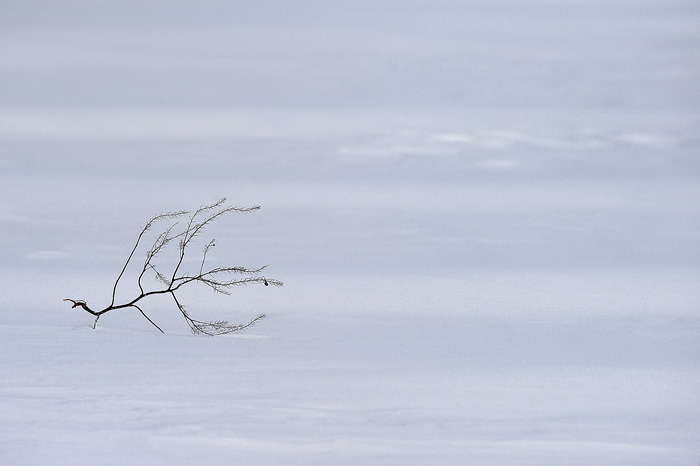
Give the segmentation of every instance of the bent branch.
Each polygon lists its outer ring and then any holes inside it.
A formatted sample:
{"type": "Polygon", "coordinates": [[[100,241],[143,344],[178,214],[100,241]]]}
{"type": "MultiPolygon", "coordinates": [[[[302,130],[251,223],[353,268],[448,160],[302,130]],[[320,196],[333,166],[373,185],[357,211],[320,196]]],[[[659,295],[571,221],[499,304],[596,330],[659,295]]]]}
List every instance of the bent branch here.
{"type": "Polygon", "coordinates": [[[175,219],[189,214],[188,211],[162,213],[151,218],[141,230],[133,247],[113,286],[111,302],[108,306],[98,311],[91,309],[84,300],[63,299],[74,304],[72,308],[79,307],[96,317],[93,329],[102,315],[113,310],[128,308],[135,308],[155,327],[164,334],[162,329],[151,319],[137,303],[148,297],[161,294],[170,294],[193,333],[209,335],[219,335],[237,332],[251,327],[264,318],[265,314],[260,314],[245,324],[232,324],[225,320],[208,322],[195,319],[190,316],[176,296],[176,292],[186,285],[192,283],[200,283],[207,286],[217,293],[229,295],[231,287],[256,284],[283,286],[281,281],[261,275],[267,266],[255,268],[237,267],[216,267],[206,270],[205,264],[209,250],[216,245],[213,239],[204,247],[198,273],[193,275],[181,272],[187,247],[210,223],[228,213],[234,212],[243,214],[259,210],[259,206],[245,208],[225,206],[225,197],[213,204],[201,207],[191,214],[184,230],[175,232],[178,222],[172,224],[156,237],[151,247],[146,253],[146,257],[136,282],[140,293],[129,301],[115,305],[117,288],[145,234],[158,221],[175,219]],[[157,269],[153,261],[174,240],[179,238],[178,259],[171,274],[166,276],[157,269]],[[142,279],[149,271],[153,272],[155,278],[164,287],[149,290],[145,290],[142,279]],[[228,275],[239,275],[235,278],[223,278],[228,275]]]}

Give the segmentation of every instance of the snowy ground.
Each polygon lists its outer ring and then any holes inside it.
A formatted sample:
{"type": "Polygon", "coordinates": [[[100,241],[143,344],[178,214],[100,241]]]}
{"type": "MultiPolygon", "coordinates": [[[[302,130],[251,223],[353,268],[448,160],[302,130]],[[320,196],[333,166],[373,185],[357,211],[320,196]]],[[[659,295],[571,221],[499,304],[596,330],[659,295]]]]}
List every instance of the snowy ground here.
{"type": "MultiPolygon", "coordinates": [[[[700,7],[692,1],[399,1],[91,2],[9,2],[0,6],[0,229],[0,460],[3,464],[428,465],[697,465],[700,460],[700,139],[700,7]],[[146,311],[167,333],[161,335],[136,312],[108,313],[93,331],[92,317],[61,302],[63,298],[85,299],[96,307],[107,304],[113,283],[144,221],[159,211],[194,208],[224,196],[240,206],[262,204],[260,213],[221,219],[201,239],[218,238],[213,264],[254,266],[269,264],[268,274],[285,282],[284,288],[246,287],[227,297],[197,292],[182,295],[196,317],[244,322],[262,311],[269,317],[243,335],[212,338],[193,336],[168,302],[155,300],[146,311]]],[[[120,295],[134,291],[131,275],[120,295]]]]}

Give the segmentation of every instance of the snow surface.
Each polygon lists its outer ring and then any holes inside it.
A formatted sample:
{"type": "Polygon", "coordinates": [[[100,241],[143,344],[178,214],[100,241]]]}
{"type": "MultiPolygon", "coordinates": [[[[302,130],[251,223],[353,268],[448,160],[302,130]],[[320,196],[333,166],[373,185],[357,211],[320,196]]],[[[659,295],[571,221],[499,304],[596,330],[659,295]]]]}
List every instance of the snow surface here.
{"type": "MultiPolygon", "coordinates": [[[[0,460],[1,464],[426,465],[697,465],[700,460],[700,95],[700,5],[693,1],[367,1],[122,2],[69,0],[5,2],[0,6],[0,357],[0,460]],[[211,338],[192,335],[169,301],[153,300],[145,310],[167,333],[162,335],[135,311],[107,313],[93,331],[91,316],[60,301],[64,298],[85,299],[95,307],[107,304],[114,281],[143,223],[156,212],[197,207],[225,196],[239,206],[263,205],[258,213],[221,219],[201,239],[217,238],[212,265],[269,265],[268,274],[285,282],[284,288],[245,287],[226,298],[196,289],[181,295],[195,317],[245,322],[262,311],[269,317],[242,335],[211,338]]],[[[128,298],[135,288],[132,270],[118,296],[128,298]]]]}

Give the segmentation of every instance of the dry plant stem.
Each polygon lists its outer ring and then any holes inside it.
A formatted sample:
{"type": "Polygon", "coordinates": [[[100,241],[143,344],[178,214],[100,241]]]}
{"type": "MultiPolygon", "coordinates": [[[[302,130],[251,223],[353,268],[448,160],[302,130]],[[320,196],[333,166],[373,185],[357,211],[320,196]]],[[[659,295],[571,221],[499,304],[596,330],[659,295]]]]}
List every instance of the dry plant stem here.
{"type": "Polygon", "coordinates": [[[191,214],[187,211],[162,213],[151,218],[142,229],[128,257],[113,286],[111,303],[106,307],[97,311],[91,309],[84,300],[63,299],[73,303],[73,308],[79,307],[96,317],[93,329],[102,315],[113,310],[135,307],[158,331],[164,332],[144,311],[137,303],[148,297],[163,294],[170,294],[194,334],[218,335],[236,332],[249,328],[263,318],[264,314],[259,315],[246,324],[231,324],[227,321],[217,321],[207,322],[193,319],[177,299],[176,292],[182,287],[190,283],[200,283],[208,286],[217,293],[230,294],[229,289],[233,287],[256,283],[266,285],[282,286],[283,282],[260,275],[266,266],[251,269],[244,267],[216,267],[205,271],[205,263],[209,250],[216,245],[213,239],[204,248],[198,273],[192,275],[180,272],[187,249],[204,228],[220,217],[230,212],[247,213],[258,210],[259,206],[245,208],[225,206],[225,197],[214,204],[201,207],[191,214]],[[117,288],[135,253],[139,246],[144,235],[157,221],[176,219],[189,214],[188,221],[183,231],[174,232],[179,222],[174,223],[157,236],[153,244],[146,254],[146,258],[138,276],[137,282],[140,293],[128,302],[115,305],[117,288]],[[178,248],[178,260],[169,278],[158,270],[152,261],[175,239],[179,239],[178,248]],[[159,282],[163,284],[162,288],[146,290],[141,282],[147,271],[152,271],[159,282]],[[224,279],[225,275],[234,275],[234,278],[224,279]]]}

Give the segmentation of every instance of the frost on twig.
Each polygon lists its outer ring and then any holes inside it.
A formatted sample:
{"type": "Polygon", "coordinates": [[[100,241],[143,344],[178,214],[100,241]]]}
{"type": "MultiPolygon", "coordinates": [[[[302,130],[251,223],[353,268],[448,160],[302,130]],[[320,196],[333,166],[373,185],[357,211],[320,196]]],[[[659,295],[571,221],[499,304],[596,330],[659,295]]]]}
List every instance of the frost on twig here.
{"type": "Polygon", "coordinates": [[[224,205],[227,199],[223,198],[215,203],[200,207],[193,212],[183,211],[161,213],[151,218],[142,229],[126,261],[113,285],[111,301],[107,307],[96,311],[90,308],[85,300],[63,299],[72,303],[72,308],[78,307],[95,316],[93,329],[102,315],[110,311],[127,308],[135,308],[155,327],[162,332],[161,328],[150,319],[139,304],[146,298],[157,295],[170,295],[175,305],[186,321],[193,333],[213,336],[238,332],[251,327],[264,318],[266,314],[261,314],[244,324],[232,324],[226,320],[208,321],[201,321],[192,317],[179,300],[176,293],[183,287],[191,283],[199,283],[207,286],[217,293],[229,295],[231,288],[251,284],[262,284],[266,286],[283,286],[281,281],[262,275],[267,266],[252,268],[238,266],[207,268],[206,263],[207,255],[215,245],[215,240],[209,241],[203,249],[198,269],[192,273],[183,271],[185,255],[195,240],[210,223],[229,213],[248,213],[258,210],[259,206],[248,207],[244,208],[224,205]],[[139,293],[130,300],[122,303],[116,303],[117,289],[144,236],[155,224],[168,221],[168,226],[158,235],[147,252],[137,279],[139,293]],[[154,262],[173,242],[177,243],[175,264],[170,273],[159,270],[154,262]],[[144,286],[143,279],[148,274],[152,274],[161,286],[151,290],[144,286]]]}

